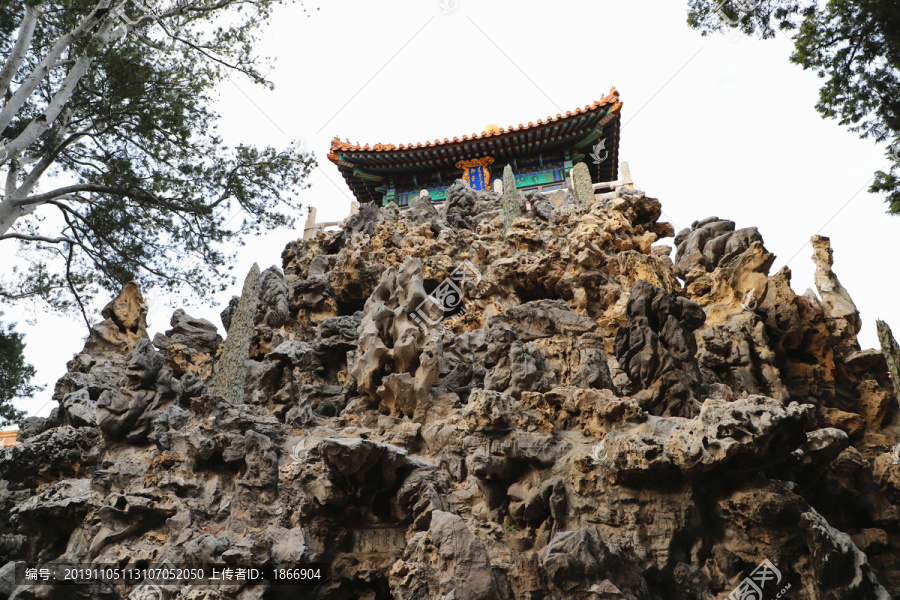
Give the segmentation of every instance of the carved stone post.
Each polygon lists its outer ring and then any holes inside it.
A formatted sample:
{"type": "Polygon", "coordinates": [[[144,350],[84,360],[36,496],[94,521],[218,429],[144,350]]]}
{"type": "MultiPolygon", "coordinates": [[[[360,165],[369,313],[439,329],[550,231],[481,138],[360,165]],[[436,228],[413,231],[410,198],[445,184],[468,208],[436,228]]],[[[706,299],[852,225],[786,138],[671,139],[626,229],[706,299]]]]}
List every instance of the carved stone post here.
{"type": "Polygon", "coordinates": [[[504,231],[508,229],[512,224],[514,220],[522,214],[518,191],[516,187],[515,180],[511,166],[507,164],[503,171],[503,192],[502,203],[503,213],[504,231]]]}
{"type": "Polygon", "coordinates": [[[582,207],[587,207],[594,199],[593,185],[591,181],[590,172],[587,165],[583,162],[579,162],[574,167],[572,171],[573,187],[578,204],[582,207]]]}
{"type": "Polygon", "coordinates": [[[234,404],[243,404],[245,395],[246,375],[246,364],[249,357],[250,341],[255,328],[254,323],[260,287],[260,273],[258,265],[254,263],[244,283],[242,294],[231,320],[221,358],[217,363],[213,386],[215,394],[234,404]]]}

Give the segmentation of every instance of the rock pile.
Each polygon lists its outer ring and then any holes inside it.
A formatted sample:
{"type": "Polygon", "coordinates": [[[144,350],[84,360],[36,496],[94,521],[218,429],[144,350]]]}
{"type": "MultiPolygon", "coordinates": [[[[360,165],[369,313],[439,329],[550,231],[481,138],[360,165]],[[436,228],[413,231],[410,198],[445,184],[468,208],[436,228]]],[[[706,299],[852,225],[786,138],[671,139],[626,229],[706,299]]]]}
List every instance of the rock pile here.
{"type": "Polygon", "coordinates": [[[519,202],[456,182],[441,213],[425,197],[413,201],[408,211],[366,205],[341,230],[288,244],[280,268],[267,268],[222,314],[225,330],[176,310],[170,331],[148,338],[140,289],[131,283],[103,310],[103,317],[54,390],[58,406],[48,419],[31,418],[20,427],[20,445],[0,450],[0,598],[32,599],[125,598],[380,600],[716,599],[756,584],[767,598],[851,600],[900,598],[900,470],[890,452],[900,439],[898,407],[888,365],[896,372],[896,341],[890,355],[858,348],[859,314],[833,272],[828,239],[813,239],[818,293],[794,294],[787,267],[770,276],[773,259],[757,230],[716,218],[699,221],[675,236],[676,253],[656,242],[675,234],[656,200],[634,191],[583,206],[573,193],[528,196],[531,210],[518,213],[519,202]],[[58,564],[148,566],[165,562],[175,565],[198,563],[265,566],[328,563],[328,581],[297,594],[268,583],[233,581],[213,586],[121,582],[115,586],[26,584],[12,576],[19,564],[48,569],[58,564]]]}

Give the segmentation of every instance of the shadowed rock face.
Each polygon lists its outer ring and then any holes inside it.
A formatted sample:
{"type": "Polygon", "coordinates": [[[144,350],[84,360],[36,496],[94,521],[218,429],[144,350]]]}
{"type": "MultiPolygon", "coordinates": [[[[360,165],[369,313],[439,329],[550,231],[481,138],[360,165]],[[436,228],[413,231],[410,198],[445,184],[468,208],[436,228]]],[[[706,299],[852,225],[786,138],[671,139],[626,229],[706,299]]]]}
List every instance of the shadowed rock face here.
{"type": "Polygon", "coordinates": [[[223,340],[214,324],[204,319],[193,318],[181,309],[177,309],[171,319],[172,328],[164,334],[158,332],[153,339],[153,345],[163,352],[166,364],[179,376],[188,373],[204,381],[208,381],[211,377],[216,355],[223,340]]]}
{"type": "MultiPolygon", "coordinates": [[[[53,391],[58,406],[48,418],[28,418],[19,431],[20,444],[0,452],[0,599],[117,599],[148,590],[131,585],[103,594],[68,586],[15,589],[5,578],[20,560],[38,568],[56,562],[138,565],[200,561],[236,566],[331,563],[332,578],[324,585],[286,593],[313,600],[673,600],[726,597],[766,559],[781,579],[766,582],[762,597],[802,600],[900,597],[899,469],[890,451],[900,439],[897,401],[888,368],[896,372],[896,345],[883,326],[887,356],[856,345],[859,316],[832,269],[830,244],[815,239],[818,295],[793,293],[788,269],[769,275],[772,260],[758,232],[715,217],[696,222],[675,238],[676,254],[655,242],[674,233],[656,200],[637,192],[584,206],[584,193],[530,194],[531,209],[510,220],[498,193],[471,190],[460,180],[451,186],[444,211],[419,198],[408,208],[363,206],[343,230],[288,244],[280,266],[262,270],[257,287],[221,314],[227,335],[245,338],[225,353],[214,325],[176,310],[169,330],[148,340],[140,290],[131,283],[103,310],[102,319],[53,391]],[[215,372],[228,372],[231,402],[207,385],[215,372]],[[454,306],[446,313],[436,295],[454,306]]],[[[272,586],[231,583],[221,588],[165,589],[164,598],[267,600],[278,597],[272,586]]]]}
{"type": "Polygon", "coordinates": [[[638,281],[632,287],[626,309],[629,325],[619,329],[615,341],[616,358],[636,389],[641,390],[635,397],[641,406],[655,415],[691,417],[699,411],[699,388],[701,381],[697,355],[697,345],[693,332],[705,322],[705,314],[699,305],[682,297],[675,297],[663,290],[644,281],[638,281]]]}

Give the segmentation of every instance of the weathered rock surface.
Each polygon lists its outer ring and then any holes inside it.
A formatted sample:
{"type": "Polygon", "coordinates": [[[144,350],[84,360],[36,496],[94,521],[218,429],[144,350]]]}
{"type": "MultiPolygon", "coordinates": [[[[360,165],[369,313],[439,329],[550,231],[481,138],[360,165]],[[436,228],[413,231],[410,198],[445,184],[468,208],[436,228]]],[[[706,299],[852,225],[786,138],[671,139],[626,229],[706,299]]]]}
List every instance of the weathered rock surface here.
{"type": "Polygon", "coordinates": [[[821,236],[813,236],[811,241],[814,252],[813,257],[816,266],[815,279],[815,284],[821,298],[822,304],[830,331],[839,341],[835,347],[841,355],[854,350],[860,350],[855,338],[861,328],[859,313],[848,292],[840,283],[837,277],[832,270],[833,256],[829,238],[821,236]]]}
{"type": "Polygon", "coordinates": [[[193,318],[181,309],[177,309],[170,320],[172,328],[163,334],[157,333],[153,339],[153,344],[164,353],[166,363],[178,375],[189,373],[204,381],[208,381],[211,377],[216,354],[223,341],[214,324],[204,319],[193,318]]]}
{"type": "Polygon", "coordinates": [[[364,205],[341,230],[290,243],[281,256],[283,269],[270,268],[222,313],[230,350],[212,324],[176,310],[169,330],[148,340],[140,291],[133,282],[110,304],[53,392],[58,405],[50,417],[23,422],[17,446],[0,451],[0,599],[143,598],[208,600],[300,597],[315,600],[557,600],[652,600],[725,598],[765,560],[780,571],[778,585],[767,581],[762,597],[800,600],[900,598],[900,461],[890,452],[900,439],[895,387],[899,351],[884,334],[884,352],[858,348],[859,314],[835,274],[828,240],[813,239],[818,294],[795,295],[787,268],[769,275],[773,259],[756,229],[712,216],[677,234],[675,259],[658,241],[675,234],[656,200],[630,190],[601,203],[571,191],[528,195],[532,210],[522,212],[521,195],[474,190],[457,180],[442,212],[423,196],[402,213],[397,206],[364,205]],[[252,566],[331,564],[330,579],[322,585],[284,592],[269,583],[154,587],[138,581],[96,594],[76,586],[22,585],[4,579],[20,560],[39,568],[55,562],[152,566],[162,560],[252,566]]]}
{"type": "Polygon", "coordinates": [[[672,477],[692,477],[716,471],[727,471],[731,474],[749,469],[754,470],[759,462],[767,460],[781,460],[807,441],[806,429],[814,422],[813,407],[809,405],[800,406],[794,403],[786,407],[774,399],[754,396],[733,401],[707,399],[694,419],[649,417],[645,422],[634,427],[617,429],[606,436],[597,451],[605,454],[600,466],[616,481],[639,481],[648,486],[661,483],[672,477]]]}
{"type": "Polygon", "coordinates": [[[691,417],[699,410],[698,396],[701,380],[697,356],[697,345],[693,333],[705,322],[705,314],[699,305],[682,297],[675,297],[663,290],[644,281],[637,281],[631,288],[626,310],[628,325],[619,328],[615,341],[616,358],[621,369],[626,372],[635,388],[640,390],[635,397],[640,405],[654,414],[691,417]]]}

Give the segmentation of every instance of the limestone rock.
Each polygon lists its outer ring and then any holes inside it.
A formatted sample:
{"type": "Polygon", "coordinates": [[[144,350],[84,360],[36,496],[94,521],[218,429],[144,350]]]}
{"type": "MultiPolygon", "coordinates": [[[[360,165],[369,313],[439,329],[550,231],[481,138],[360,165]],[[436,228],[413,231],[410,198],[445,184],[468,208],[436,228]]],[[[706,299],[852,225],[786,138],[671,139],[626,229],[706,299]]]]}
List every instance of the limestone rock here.
{"type": "MultiPolygon", "coordinates": [[[[570,190],[526,196],[532,210],[506,223],[502,195],[455,182],[443,211],[422,196],[405,209],[366,204],[337,231],[327,231],[287,244],[280,268],[268,269],[223,311],[227,349],[211,324],[176,310],[170,330],[148,341],[138,286],[126,285],[55,386],[51,416],[24,421],[15,446],[0,450],[0,596],[66,598],[73,586],[13,590],[1,581],[18,564],[51,569],[54,562],[132,566],[220,561],[257,566],[329,562],[330,582],[284,593],[313,600],[344,598],[578,600],[725,598],[766,558],[782,578],[763,587],[763,597],[801,598],[900,598],[900,479],[895,347],[889,340],[881,352],[854,347],[857,316],[833,274],[827,245],[817,244],[821,296],[793,292],[787,267],[770,276],[772,258],[756,229],[715,218],[696,222],[676,236],[674,258],[659,241],[674,234],[659,201],[633,189],[584,207],[570,190]],[[223,390],[206,388],[214,372],[228,379],[223,390]]],[[[236,583],[216,589],[167,585],[165,597],[262,599],[282,590],[236,583]]],[[[152,591],[128,586],[102,598],[152,591]]],[[[522,209],[522,195],[509,183],[513,207],[522,209]]]]}
{"type": "Polygon", "coordinates": [[[895,397],[900,398],[900,349],[888,325],[884,321],[876,320],[877,331],[883,354],[887,362],[894,391],[895,397]]]}
{"type": "Polygon", "coordinates": [[[67,479],[54,484],[40,494],[32,497],[16,506],[12,511],[11,522],[16,525],[18,531],[28,534],[34,534],[48,530],[72,530],[87,513],[98,505],[97,495],[91,491],[91,481],[87,479],[67,479]]]}
{"type": "Polygon", "coordinates": [[[91,467],[96,461],[98,455],[90,450],[97,448],[98,430],[90,427],[74,428],[69,425],[48,430],[0,453],[0,478],[7,480],[12,485],[36,488],[41,480],[57,480],[71,477],[91,467]]]}
{"type": "MultiPolygon", "coordinates": [[[[216,326],[207,320],[191,317],[182,309],[178,309],[173,314],[171,320],[172,329],[165,332],[165,336],[157,337],[163,342],[163,346],[178,344],[184,346],[194,353],[205,353],[215,355],[222,341],[221,337],[217,332],[216,326]]],[[[155,337],[154,343],[158,348],[163,349],[156,341],[155,337]]]]}
{"type": "Polygon", "coordinates": [[[90,335],[85,345],[85,353],[92,355],[117,354],[124,354],[130,351],[135,342],[139,339],[148,337],[146,329],[146,306],[138,284],[133,281],[126,284],[118,296],[103,308],[101,315],[105,318],[102,322],[92,326],[90,335]]]}
{"type": "Polygon", "coordinates": [[[654,478],[658,481],[676,471],[688,477],[718,469],[752,469],[763,455],[775,457],[787,455],[806,441],[804,430],[812,421],[812,406],[793,403],[787,407],[772,399],[758,396],[733,402],[706,400],[697,416],[692,419],[651,417],[644,423],[623,431],[613,430],[602,441],[603,464],[618,481],[641,480],[648,482],[654,478]]]}
{"type": "Polygon", "coordinates": [[[289,316],[288,291],[284,276],[277,267],[269,267],[260,274],[259,287],[259,304],[254,320],[255,324],[273,328],[278,328],[284,325],[289,316]]]}
{"type": "Polygon", "coordinates": [[[444,211],[446,219],[449,225],[458,229],[467,229],[472,230],[474,227],[473,217],[475,213],[477,198],[475,191],[471,189],[465,181],[458,179],[447,190],[447,202],[444,211]]]}
{"type": "Polygon", "coordinates": [[[776,257],[765,249],[762,238],[756,228],[735,229],[735,222],[711,217],[695,223],[688,229],[682,230],[675,239],[677,251],[675,259],[676,272],[686,283],[686,291],[707,311],[707,322],[713,324],[745,311],[753,311],[765,298],[768,291],[768,272],[776,257]]]}
{"type": "Polygon", "coordinates": [[[395,564],[391,570],[391,586],[394,596],[400,600],[409,600],[421,598],[451,598],[455,600],[505,600],[510,597],[504,586],[498,582],[483,543],[474,536],[463,519],[454,514],[435,510],[428,531],[418,533],[410,540],[404,553],[404,560],[395,564]]]}
{"type": "Polygon", "coordinates": [[[426,299],[420,261],[409,257],[398,272],[394,267],[387,270],[365,306],[365,315],[360,323],[358,349],[349,365],[349,372],[359,392],[367,396],[387,413],[411,415],[418,403],[428,398],[431,388],[437,380],[442,346],[435,329],[442,311],[426,299]]]}
{"type": "Polygon", "coordinates": [[[696,342],[692,332],[705,322],[705,314],[698,304],[681,297],[674,297],[663,290],[643,281],[638,281],[632,286],[626,310],[629,322],[628,326],[619,329],[615,342],[616,357],[620,366],[628,375],[632,383],[640,390],[637,398],[642,407],[654,414],[691,417],[697,413],[700,377],[696,342]]]}
{"type": "Polygon", "coordinates": [[[65,412],[68,422],[77,427],[93,425],[95,412],[97,406],[96,401],[92,399],[88,389],[83,388],[75,392],[70,393],[64,396],[61,401],[61,407],[65,412]]]}
{"type": "Polygon", "coordinates": [[[554,591],[571,597],[577,593],[579,598],[589,598],[593,600],[612,598],[645,597],[648,593],[639,575],[639,569],[623,556],[617,556],[609,550],[595,530],[580,529],[575,531],[563,531],[556,534],[540,555],[541,567],[554,591]]]}
{"type": "Polygon", "coordinates": [[[215,357],[223,340],[212,323],[206,320],[192,317],[183,310],[178,308],[173,314],[171,321],[172,328],[163,334],[158,333],[154,336],[153,344],[164,353],[166,364],[179,376],[189,373],[205,382],[211,378],[215,357]]]}
{"type": "Polygon", "coordinates": [[[859,313],[848,292],[840,283],[837,277],[832,270],[833,256],[829,238],[822,236],[813,236],[811,242],[814,251],[813,260],[816,266],[815,283],[822,301],[829,327],[833,335],[840,340],[839,346],[840,352],[845,353],[860,349],[855,337],[861,329],[859,313]]]}

